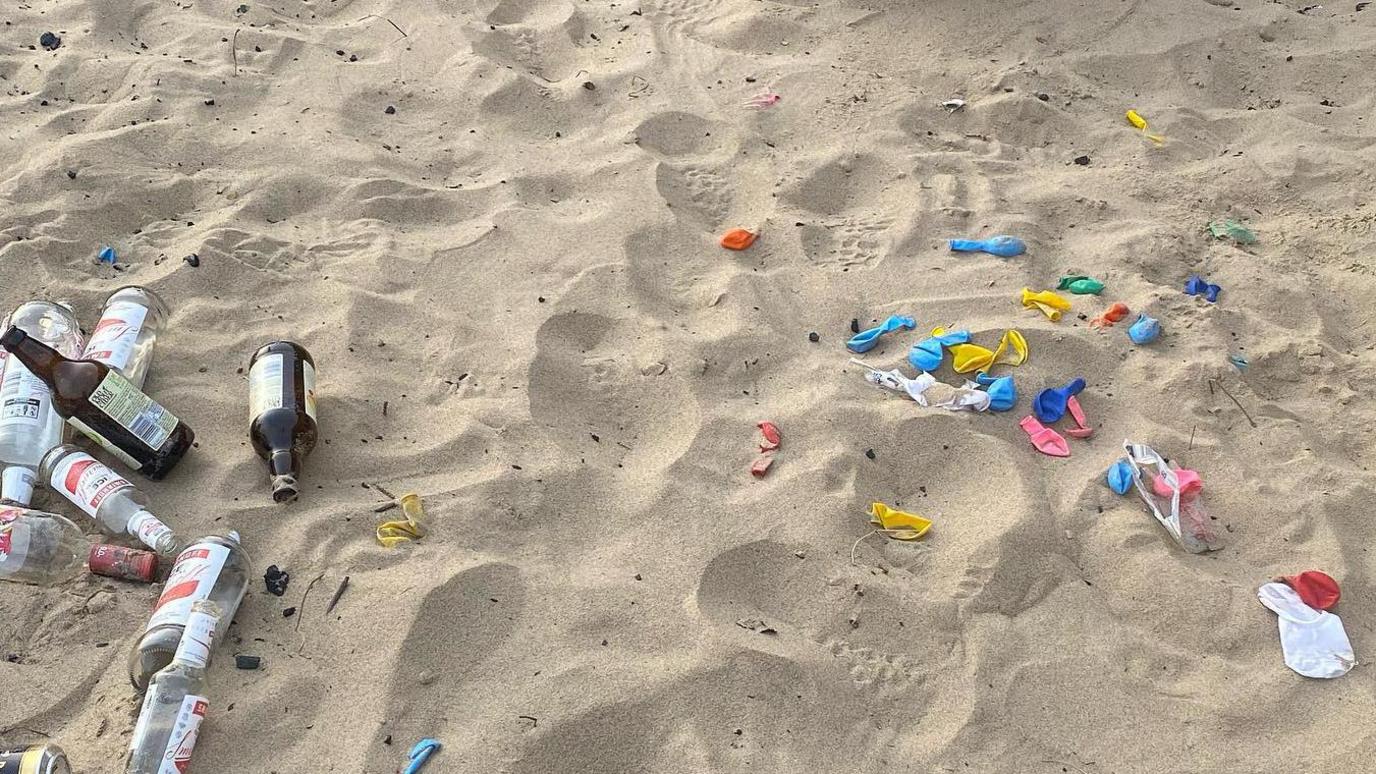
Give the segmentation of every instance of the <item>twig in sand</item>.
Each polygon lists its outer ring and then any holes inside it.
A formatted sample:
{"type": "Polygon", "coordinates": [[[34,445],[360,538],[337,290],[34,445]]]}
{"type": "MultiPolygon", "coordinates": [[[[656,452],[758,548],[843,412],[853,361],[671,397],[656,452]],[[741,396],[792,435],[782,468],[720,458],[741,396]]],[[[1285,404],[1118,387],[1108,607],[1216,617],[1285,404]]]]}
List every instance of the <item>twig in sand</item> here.
{"type": "Polygon", "coordinates": [[[1247,419],[1252,428],[1256,428],[1258,425],[1238,399],[1234,396],[1216,379],[1210,379],[1210,384],[1215,385],[1237,406],[1247,419]]]}
{"type": "Polygon", "coordinates": [[[394,494],[383,487],[379,484],[376,483],[372,484],[373,488],[389,498],[395,500],[398,498],[394,494]]]}
{"type": "Polygon", "coordinates": [[[1084,770],[1074,764],[1062,761],[1048,759],[1040,761],[1043,763],[1058,765],[1065,767],[1069,767],[1082,774],[1088,774],[1084,770]]]}
{"type": "Polygon", "coordinates": [[[301,601],[298,606],[299,613],[297,619],[295,630],[299,632],[302,620],[305,616],[305,602],[311,590],[316,583],[323,578],[325,573],[323,571],[311,581],[306,588],[301,601]]]}
{"type": "Polygon", "coordinates": [[[367,14],[356,21],[362,21],[371,18],[381,18],[386,21],[404,37],[409,37],[406,32],[397,25],[389,18],[380,16],[376,14],[367,14]]]}
{"type": "Polygon", "coordinates": [[[21,725],[11,725],[0,730],[0,735],[4,735],[16,730],[21,730],[46,738],[51,738],[51,735],[45,732],[36,729],[21,725]]]}
{"type": "Polygon", "coordinates": [[[237,60],[237,38],[240,30],[236,28],[232,40],[232,52],[234,75],[237,76],[239,71],[237,60]]]}
{"type": "Polygon", "coordinates": [[[398,507],[398,503],[394,500],[393,500],[373,508],[373,513],[382,513],[398,507]]]}
{"type": "Polygon", "coordinates": [[[1187,451],[1192,450],[1195,433],[1197,429],[1197,424],[1192,427],[1192,429],[1189,444],[1187,451]]]}
{"type": "Polygon", "coordinates": [[[327,606],[326,611],[326,616],[331,613],[348,587],[350,579],[349,576],[345,576],[327,606]]]}

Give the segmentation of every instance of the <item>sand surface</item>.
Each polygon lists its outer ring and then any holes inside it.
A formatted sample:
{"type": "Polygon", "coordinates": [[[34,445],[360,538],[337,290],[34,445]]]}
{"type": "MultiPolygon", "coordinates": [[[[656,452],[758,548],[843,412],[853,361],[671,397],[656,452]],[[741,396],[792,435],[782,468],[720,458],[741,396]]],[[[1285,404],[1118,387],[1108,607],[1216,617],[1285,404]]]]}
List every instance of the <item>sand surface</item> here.
{"type": "MultiPolygon", "coordinates": [[[[1274,617],[1254,596],[1268,576],[1317,567],[1343,583],[1341,612],[1359,658],[1376,656],[1372,501],[1376,184],[1376,8],[1253,0],[966,2],[703,0],[300,1],[18,0],[0,11],[0,303],[64,298],[91,327],[109,290],[132,282],[156,288],[173,310],[147,389],[196,428],[200,445],[165,482],[141,482],[161,515],[186,534],[238,528],[258,575],[211,672],[213,704],[191,772],[394,772],[419,737],[446,743],[426,772],[1370,772],[1376,692],[1364,666],[1336,681],[1308,681],[1283,666],[1274,617]],[[936,324],[968,327],[986,345],[1012,326],[1026,333],[1032,359],[1016,370],[1019,410],[986,416],[927,409],[866,384],[843,346],[853,317],[866,326],[893,313],[914,315],[919,330],[890,336],[866,359],[889,369],[936,324]],[[277,336],[302,341],[319,363],[322,443],[308,463],[300,502],[273,506],[264,469],[247,445],[247,356],[277,336]],[[1199,470],[1228,547],[1207,557],[1180,551],[1135,499],[1115,497],[1101,481],[1129,437],[1199,470]],[[1035,454],[1017,425],[1033,392],[1079,375],[1095,436],[1062,461],[1035,454]],[[374,542],[376,485],[422,493],[435,529],[421,544],[390,551],[374,542]],[[1096,275],[1109,286],[1055,324],[1016,302],[1021,287],[1049,288],[1066,272],[1096,275]],[[1085,322],[1116,300],[1163,320],[1163,339],[1143,349],[1085,322]],[[927,515],[937,526],[917,545],[871,535],[865,510],[876,499],[927,515]],[[945,237],[1016,233],[1031,247],[1020,259],[948,253],[945,237]],[[762,418],[779,423],[785,442],[767,479],[749,476],[762,418]],[[1246,221],[1261,238],[1249,248],[1209,239],[1204,222],[1225,215],[1246,221]],[[1214,306],[1180,292],[1194,271],[1225,288],[1214,306]],[[728,253],[716,241],[732,226],[761,231],[752,249],[728,253]],[[272,563],[293,574],[284,599],[265,594],[260,575],[272,563]],[[1134,107],[1168,140],[1158,148],[1123,120],[1134,107]],[[122,272],[92,261],[105,244],[118,248],[122,272]],[[332,617],[323,606],[346,574],[352,583],[332,617]],[[261,655],[260,672],[236,671],[233,653],[261,655]],[[742,105],[769,90],[783,99],[767,110],[742,105]],[[64,38],[56,52],[36,47],[48,29],[64,38]],[[969,107],[949,116],[938,103],[955,96],[969,107]]],[[[48,736],[66,746],[80,774],[118,773],[137,708],[123,665],[158,589],[87,578],[60,589],[0,586],[0,736],[8,743],[48,736]]],[[[76,516],[49,492],[36,503],[76,516]]]]}

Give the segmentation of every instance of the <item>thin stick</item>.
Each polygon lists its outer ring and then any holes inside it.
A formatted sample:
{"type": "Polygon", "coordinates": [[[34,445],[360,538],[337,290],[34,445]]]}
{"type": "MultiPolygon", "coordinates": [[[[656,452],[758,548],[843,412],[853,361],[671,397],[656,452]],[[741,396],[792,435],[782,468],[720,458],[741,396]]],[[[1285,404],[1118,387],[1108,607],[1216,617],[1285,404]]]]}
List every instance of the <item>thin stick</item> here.
{"type": "Polygon", "coordinates": [[[405,37],[410,37],[403,30],[388,18],[384,17],[386,21],[405,37]]]}
{"type": "Polygon", "coordinates": [[[298,612],[297,621],[295,629],[298,633],[305,611],[305,602],[311,590],[316,583],[324,577],[324,572],[322,572],[309,583],[298,606],[298,612]]]}
{"type": "Polygon", "coordinates": [[[327,606],[326,615],[331,613],[348,587],[350,579],[349,576],[345,576],[327,606]]]}
{"type": "Polygon", "coordinates": [[[398,507],[398,503],[394,500],[373,508],[373,513],[382,513],[398,507]]]}
{"type": "Polygon", "coordinates": [[[380,485],[381,484],[373,483],[372,487],[386,496],[394,500],[397,499],[395,495],[380,485]]]}
{"type": "Polygon", "coordinates": [[[1211,383],[1217,385],[1220,390],[1228,397],[1229,397],[1245,416],[1252,427],[1254,428],[1259,427],[1238,399],[1234,396],[1216,379],[1210,379],[1211,383]]]}
{"type": "Polygon", "coordinates": [[[233,59],[234,75],[238,76],[237,51],[237,38],[240,30],[236,29],[233,36],[232,43],[232,55],[233,59]]]}
{"type": "Polygon", "coordinates": [[[1192,450],[1195,433],[1197,429],[1197,424],[1192,427],[1192,431],[1187,451],[1192,450]]]}

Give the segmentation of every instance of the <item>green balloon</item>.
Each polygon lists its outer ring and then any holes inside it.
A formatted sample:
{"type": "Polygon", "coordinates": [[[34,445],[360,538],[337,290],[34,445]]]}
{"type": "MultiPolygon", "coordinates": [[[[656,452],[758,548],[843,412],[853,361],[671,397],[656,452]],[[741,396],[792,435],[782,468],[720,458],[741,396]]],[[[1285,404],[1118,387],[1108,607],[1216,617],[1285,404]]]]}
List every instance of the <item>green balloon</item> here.
{"type": "Polygon", "coordinates": [[[1098,294],[1106,287],[1102,281],[1083,275],[1068,275],[1061,277],[1058,289],[1067,290],[1075,294],[1098,294]]]}

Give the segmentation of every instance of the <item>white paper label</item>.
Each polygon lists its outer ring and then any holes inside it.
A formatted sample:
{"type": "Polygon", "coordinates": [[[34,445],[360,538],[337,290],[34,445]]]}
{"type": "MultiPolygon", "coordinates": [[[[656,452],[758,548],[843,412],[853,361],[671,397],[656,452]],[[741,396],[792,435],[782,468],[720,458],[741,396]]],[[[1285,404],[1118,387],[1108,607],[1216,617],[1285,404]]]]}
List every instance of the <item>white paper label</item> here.
{"type": "Polygon", "coordinates": [[[158,770],[158,774],[184,774],[188,769],[200,727],[208,708],[208,700],[204,697],[193,695],[184,697],[158,770]]]}
{"type": "Polygon", "coordinates": [[[47,385],[16,358],[12,363],[8,363],[0,387],[0,426],[11,427],[36,428],[47,421],[47,416],[51,409],[51,391],[47,385]]]}
{"type": "Polygon", "coordinates": [[[284,365],[285,356],[279,352],[260,357],[250,369],[250,423],[265,411],[283,407],[284,365]]]}
{"type": "Polygon", "coordinates": [[[305,389],[304,406],[306,413],[314,420],[318,420],[316,398],[316,372],[314,366],[308,361],[303,360],[303,384],[305,389]]]}
{"type": "Polygon", "coordinates": [[[122,301],[112,304],[106,308],[101,319],[94,330],[83,354],[82,359],[96,360],[122,372],[128,364],[148,310],[136,302],[122,301]]]}
{"type": "Polygon", "coordinates": [[[84,452],[73,452],[64,457],[53,469],[49,483],[53,489],[60,492],[90,516],[95,517],[100,504],[110,495],[132,484],[109,468],[84,452]]]}
{"type": "Polygon", "coordinates": [[[143,393],[131,383],[114,371],[110,371],[89,397],[90,403],[121,425],[151,449],[157,451],[172,433],[179,421],[171,412],[143,393]]]}
{"type": "Polygon", "coordinates": [[[6,577],[17,573],[22,569],[28,554],[30,539],[30,526],[19,519],[25,511],[19,508],[6,507],[0,509],[0,577],[6,577]]]}
{"type": "Polygon", "coordinates": [[[192,604],[199,600],[206,599],[217,581],[230,553],[230,548],[213,543],[201,543],[189,547],[178,556],[145,631],[166,624],[185,625],[189,618],[192,604]]]}

